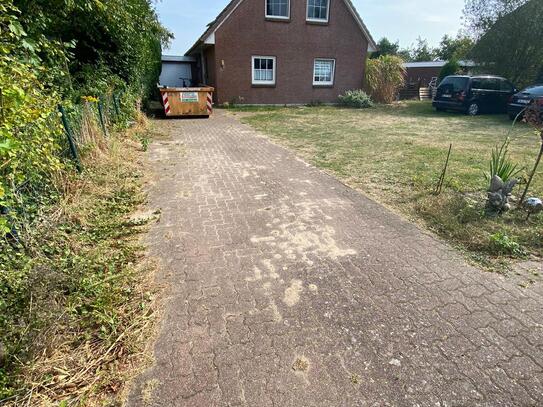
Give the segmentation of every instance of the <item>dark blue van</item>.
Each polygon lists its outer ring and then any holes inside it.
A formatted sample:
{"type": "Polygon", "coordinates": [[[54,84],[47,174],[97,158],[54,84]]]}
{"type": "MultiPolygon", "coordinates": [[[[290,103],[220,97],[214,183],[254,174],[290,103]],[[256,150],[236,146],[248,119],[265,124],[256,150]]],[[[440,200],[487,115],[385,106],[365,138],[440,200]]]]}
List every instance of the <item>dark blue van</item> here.
{"type": "Polygon", "coordinates": [[[452,110],[462,112],[474,116],[483,113],[505,113],[509,102],[518,89],[505,78],[494,76],[462,76],[456,75],[445,77],[439,85],[433,103],[434,108],[439,111],[452,110]]]}

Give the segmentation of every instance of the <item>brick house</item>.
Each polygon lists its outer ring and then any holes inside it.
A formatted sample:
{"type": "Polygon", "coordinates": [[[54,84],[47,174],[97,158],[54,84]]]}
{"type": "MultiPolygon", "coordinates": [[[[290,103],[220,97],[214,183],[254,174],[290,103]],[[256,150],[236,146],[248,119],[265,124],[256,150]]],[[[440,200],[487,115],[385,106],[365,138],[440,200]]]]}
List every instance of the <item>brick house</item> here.
{"type": "Polygon", "coordinates": [[[215,102],[221,104],[228,102],[255,104],[304,104],[312,102],[335,103],[339,95],[350,89],[362,88],[367,53],[376,50],[376,45],[369,32],[350,0],[232,0],[185,55],[196,57],[200,82],[216,87],[215,102]]]}

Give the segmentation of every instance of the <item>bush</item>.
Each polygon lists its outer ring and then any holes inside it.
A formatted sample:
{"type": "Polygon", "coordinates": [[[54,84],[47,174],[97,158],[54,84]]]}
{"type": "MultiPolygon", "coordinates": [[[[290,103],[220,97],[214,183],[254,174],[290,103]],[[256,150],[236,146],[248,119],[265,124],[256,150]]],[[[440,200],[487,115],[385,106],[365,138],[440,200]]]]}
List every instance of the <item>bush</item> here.
{"type": "Polygon", "coordinates": [[[539,73],[536,79],[535,83],[542,84],[543,84],[543,66],[541,66],[539,73]]]}
{"type": "Polygon", "coordinates": [[[396,98],[400,88],[404,86],[405,80],[405,69],[403,66],[403,61],[400,57],[389,55],[385,55],[375,59],[370,59],[367,61],[366,76],[366,86],[373,100],[379,103],[392,103],[396,98]]]}
{"type": "Polygon", "coordinates": [[[492,252],[498,254],[503,255],[507,255],[515,257],[522,257],[526,255],[526,251],[520,244],[503,232],[499,232],[490,236],[490,247],[492,252]]]}
{"type": "MultiPolygon", "coordinates": [[[[137,168],[128,167],[127,148],[120,152],[121,144],[114,144],[115,133],[134,121],[136,101],[154,89],[160,68],[160,42],[170,35],[160,26],[151,2],[145,0],[97,1],[1,0],[0,8],[0,404],[13,397],[11,405],[38,405],[32,402],[45,382],[48,394],[55,394],[51,386],[72,383],[70,376],[53,380],[49,364],[41,375],[34,368],[37,360],[52,357],[50,351],[67,352],[69,335],[73,349],[81,349],[83,342],[102,345],[100,351],[87,350],[88,354],[120,354],[111,343],[133,323],[133,315],[123,315],[124,305],[135,296],[127,291],[132,266],[139,257],[139,248],[125,239],[137,231],[125,218],[142,200],[134,193],[139,191],[137,168]],[[75,174],[58,108],[59,103],[63,106],[85,169],[82,174],[75,174]],[[92,200],[80,191],[93,185],[92,200]],[[101,124],[98,115],[98,96],[103,110],[101,124]],[[107,142],[101,132],[107,128],[112,132],[107,142]],[[105,161],[115,151],[121,155],[114,161],[105,161]],[[128,188],[129,179],[134,185],[128,188]]],[[[55,363],[69,370],[79,358],[71,352],[69,365],[55,359],[55,363]]],[[[122,147],[134,145],[131,140],[123,142],[122,147]]],[[[145,149],[147,141],[143,136],[141,142],[145,149]]],[[[40,405],[58,405],[43,401],[40,405]]],[[[98,384],[84,388],[98,388],[98,384]]]]}
{"type": "MultiPolygon", "coordinates": [[[[57,116],[57,106],[60,101],[59,95],[40,80],[41,70],[27,62],[27,58],[38,57],[25,48],[26,35],[18,20],[18,10],[9,3],[0,4],[0,77],[1,104],[0,129],[0,208],[10,208],[10,218],[16,218],[19,211],[24,205],[26,213],[32,212],[38,203],[43,203],[55,192],[51,185],[51,180],[64,166],[61,159],[61,146],[62,130],[60,121],[57,116]]],[[[6,216],[0,216],[0,239],[11,230],[11,220],[6,216]]]]}
{"type": "Polygon", "coordinates": [[[452,59],[443,66],[440,72],[439,77],[439,82],[440,82],[446,77],[451,75],[455,75],[461,72],[461,68],[458,62],[458,61],[452,59]]]}
{"type": "Polygon", "coordinates": [[[355,108],[370,108],[374,105],[371,97],[361,90],[347,90],[344,95],[339,96],[339,105],[355,108]]]}

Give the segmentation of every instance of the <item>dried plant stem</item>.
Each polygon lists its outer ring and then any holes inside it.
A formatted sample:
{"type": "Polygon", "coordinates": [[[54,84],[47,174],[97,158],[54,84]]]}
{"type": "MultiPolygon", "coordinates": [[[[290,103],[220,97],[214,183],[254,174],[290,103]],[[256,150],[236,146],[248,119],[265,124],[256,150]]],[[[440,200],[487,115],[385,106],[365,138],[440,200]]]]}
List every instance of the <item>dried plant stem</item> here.
{"type": "Polygon", "coordinates": [[[444,168],[441,175],[437,185],[436,187],[435,194],[439,196],[442,191],[442,189],[446,175],[446,174],[448,167],[452,149],[452,142],[449,147],[448,153],[444,168]]]}
{"type": "Polygon", "coordinates": [[[13,161],[11,160],[12,159],[8,160],[1,165],[0,164],[0,169],[4,168],[5,167],[11,163],[9,162],[13,161]]]}
{"type": "Polygon", "coordinates": [[[543,132],[542,130],[540,134],[541,138],[541,145],[539,153],[534,167],[531,173],[523,193],[520,199],[519,203],[522,205],[526,197],[529,190],[530,186],[537,171],[539,165],[543,156],[543,132]]]}

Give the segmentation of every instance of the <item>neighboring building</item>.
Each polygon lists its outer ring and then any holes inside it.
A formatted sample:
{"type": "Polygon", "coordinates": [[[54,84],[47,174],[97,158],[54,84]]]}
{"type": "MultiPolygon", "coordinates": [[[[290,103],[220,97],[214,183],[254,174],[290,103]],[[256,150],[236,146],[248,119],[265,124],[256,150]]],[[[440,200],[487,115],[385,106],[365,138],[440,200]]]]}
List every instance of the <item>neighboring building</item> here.
{"type": "Polygon", "coordinates": [[[338,96],[347,90],[361,88],[363,84],[367,51],[376,51],[376,45],[350,0],[232,0],[186,55],[198,58],[197,67],[200,81],[216,88],[215,101],[220,104],[231,101],[252,104],[303,104],[313,102],[333,103],[337,101],[338,96]]]}
{"type": "MultiPolygon", "coordinates": [[[[442,68],[446,65],[447,61],[427,61],[423,62],[409,62],[404,64],[404,68],[406,69],[406,87],[413,86],[419,88],[429,87],[433,80],[437,80],[442,68]]],[[[471,61],[459,61],[459,65],[467,74],[470,69],[474,67],[474,63],[471,61]]]]}
{"type": "Polygon", "coordinates": [[[194,57],[184,56],[178,56],[162,55],[162,69],[159,81],[159,86],[176,87],[192,86],[195,85],[193,79],[196,72],[196,60],[194,57]]]}

